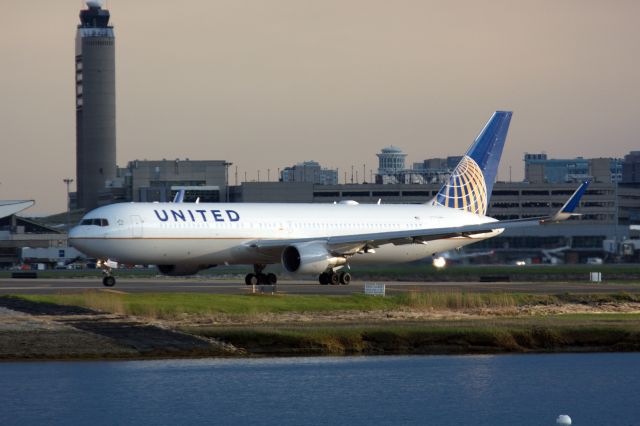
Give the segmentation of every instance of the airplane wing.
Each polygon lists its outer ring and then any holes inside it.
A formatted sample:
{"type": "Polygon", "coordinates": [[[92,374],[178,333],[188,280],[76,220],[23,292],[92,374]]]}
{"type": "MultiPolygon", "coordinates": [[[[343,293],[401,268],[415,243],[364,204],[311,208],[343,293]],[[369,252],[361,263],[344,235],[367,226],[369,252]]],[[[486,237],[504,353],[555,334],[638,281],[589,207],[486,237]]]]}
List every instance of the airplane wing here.
{"type": "Polygon", "coordinates": [[[330,252],[336,255],[352,254],[365,248],[370,249],[389,243],[398,245],[407,244],[423,244],[432,240],[457,237],[469,238],[475,235],[489,233],[495,230],[528,227],[556,223],[578,215],[574,211],[588,186],[589,181],[584,181],[563,206],[554,215],[501,221],[497,220],[479,224],[457,226],[453,227],[416,229],[384,232],[292,239],[257,240],[246,243],[252,248],[272,254],[288,245],[314,241],[324,242],[330,252]]]}

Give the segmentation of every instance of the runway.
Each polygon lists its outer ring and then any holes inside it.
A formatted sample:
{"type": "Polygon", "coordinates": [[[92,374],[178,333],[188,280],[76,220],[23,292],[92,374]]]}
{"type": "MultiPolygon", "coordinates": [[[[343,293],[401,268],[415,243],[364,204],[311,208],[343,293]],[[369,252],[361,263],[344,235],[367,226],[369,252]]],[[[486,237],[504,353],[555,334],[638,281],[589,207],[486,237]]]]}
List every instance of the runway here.
{"type": "MultiPolygon", "coordinates": [[[[252,286],[247,286],[239,280],[191,278],[119,278],[115,287],[109,288],[103,286],[99,278],[67,279],[0,279],[0,294],[69,294],[92,290],[99,290],[128,293],[179,293],[238,294],[247,294],[253,291],[252,286]]],[[[385,284],[387,294],[415,291],[508,292],[545,294],[578,293],[616,293],[621,292],[640,293],[640,283],[612,283],[566,282],[498,282],[494,283],[466,282],[415,282],[375,281],[385,284]]],[[[257,290],[269,293],[273,291],[283,294],[300,294],[343,295],[363,293],[365,281],[354,281],[348,285],[319,285],[316,281],[284,280],[275,286],[256,286],[257,290]]]]}

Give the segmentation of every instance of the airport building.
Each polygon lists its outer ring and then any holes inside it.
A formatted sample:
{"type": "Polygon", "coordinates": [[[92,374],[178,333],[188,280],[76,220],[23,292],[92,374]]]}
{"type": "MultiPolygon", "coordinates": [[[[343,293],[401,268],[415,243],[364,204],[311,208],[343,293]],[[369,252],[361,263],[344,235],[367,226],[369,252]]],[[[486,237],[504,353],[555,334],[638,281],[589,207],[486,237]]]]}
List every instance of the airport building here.
{"type": "Polygon", "coordinates": [[[461,156],[452,156],[445,158],[436,158],[426,159],[421,162],[413,163],[413,167],[409,169],[405,165],[405,159],[407,155],[399,148],[394,146],[390,146],[382,149],[380,153],[376,154],[379,160],[379,164],[375,179],[375,184],[413,184],[444,183],[461,159],[461,156]]]}
{"type": "Polygon", "coordinates": [[[104,192],[107,185],[116,178],[116,132],[115,99],[115,39],[113,27],[109,25],[110,11],[101,8],[101,2],[94,0],[88,0],[86,9],[80,11],[80,24],[77,26],[75,52],[76,144],[76,174],[77,192],[75,196],[76,205],[80,208],[89,210],[98,206],[100,193],[104,192]]]}
{"type": "Polygon", "coordinates": [[[598,158],[586,159],[582,157],[578,157],[570,159],[551,159],[544,153],[540,153],[536,154],[526,153],[524,157],[525,169],[525,181],[532,183],[555,183],[578,182],[587,179],[591,179],[596,182],[618,182],[622,180],[623,160],[618,158],[598,158]]]}
{"type": "Polygon", "coordinates": [[[197,160],[181,159],[170,160],[164,159],[162,160],[138,160],[130,161],[126,167],[118,170],[118,177],[115,181],[111,192],[112,200],[103,204],[110,204],[116,200],[140,202],[164,202],[171,201],[178,190],[184,188],[187,192],[185,201],[194,201],[199,198],[201,202],[219,202],[228,200],[227,190],[228,166],[232,164],[221,160],[197,160]]]}
{"type": "Polygon", "coordinates": [[[32,206],[35,202],[28,200],[8,200],[6,201],[0,201],[0,267],[9,267],[21,262],[22,252],[24,247],[61,250],[64,252],[66,248],[67,238],[66,234],[60,229],[47,226],[34,220],[19,216],[16,214],[32,206]]]}
{"type": "Polygon", "coordinates": [[[280,173],[280,181],[285,182],[305,182],[323,185],[333,185],[338,184],[338,170],[332,169],[322,168],[318,162],[312,161],[304,161],[293,166],[284,168],[280,173]]]}
{"type": "Polygon", "coordinates": [[[629,154],[625,155],[622,166],[622,181],[628,183],[640,183],[640,151],[631,151],[629,154]]]}

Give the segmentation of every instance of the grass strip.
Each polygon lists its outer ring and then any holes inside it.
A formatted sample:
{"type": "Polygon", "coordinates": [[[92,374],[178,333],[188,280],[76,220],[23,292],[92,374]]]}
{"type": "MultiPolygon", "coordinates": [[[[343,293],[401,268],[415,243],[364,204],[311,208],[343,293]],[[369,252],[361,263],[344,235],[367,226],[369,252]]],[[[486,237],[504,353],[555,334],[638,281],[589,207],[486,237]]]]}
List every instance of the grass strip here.
{"type": "Polygon", "coordinates": [[[410,292],[382,297],[373,297],[360,294],[344,296],[302,295],[229,295],[182,293],[160,293],[128,294],[92,290],[74,294],[42,295],[24,295],[18,296],[31,301],[83,307],[99,311],[159,319],[178,319],[190,316],[232,315],[245,316],[269,313],[273,314],[314,312],[325,313],[345,311],[357,311],[361,312],[403,310],[454,310],[493,308],[514,308],[520,306],[575,304],[590,305],[608,303],[631,302],[640,302],[640,295],[626,293],[606,294],[581,294],[537,295],[514,293],[469,293],[455,290],[447,291],[410,292]]]}

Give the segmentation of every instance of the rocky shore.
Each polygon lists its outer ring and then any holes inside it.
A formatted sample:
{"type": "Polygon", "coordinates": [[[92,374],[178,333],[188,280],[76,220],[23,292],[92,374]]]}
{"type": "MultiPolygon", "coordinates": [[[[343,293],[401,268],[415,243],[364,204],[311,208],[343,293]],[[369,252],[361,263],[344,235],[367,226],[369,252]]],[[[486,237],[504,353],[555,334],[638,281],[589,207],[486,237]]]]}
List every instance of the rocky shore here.
{"type": "Polygon", "coordinates": [[[209,338],[192,335],[168,328],[151,324],[127,316],[102,313],[83,308],[32,302],[10,297],[0,297],[0,360],[59,359],[123,359],[220,356],[237,355],[239,351],[230,346],[209,338]]]}

